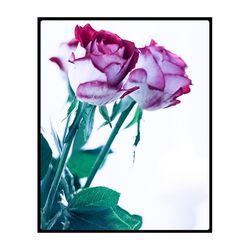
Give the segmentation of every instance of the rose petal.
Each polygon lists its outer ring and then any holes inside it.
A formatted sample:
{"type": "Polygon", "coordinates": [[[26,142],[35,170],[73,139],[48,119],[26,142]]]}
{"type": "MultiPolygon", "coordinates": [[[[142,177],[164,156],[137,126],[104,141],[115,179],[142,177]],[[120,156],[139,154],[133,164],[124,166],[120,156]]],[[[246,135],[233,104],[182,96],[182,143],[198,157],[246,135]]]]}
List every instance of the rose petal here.
{"type": "Polygon", "coordinates": [[[101,41],[105,42],[103,43],[106,44],[118,44],[120,48],[122,44],[122,39],[117,35],[108,31],[102,30],[100,31],[99,31],[96,38],[98,42],[101,41]]]}
{"type": "Polygon", "coordinates": [[[138,62],[136,66],[138,68],[140,68],[144,69],[147,73],[147,84],[155,88],[156,89],[163,90],[165,85],[164,76],[160,68],[150,51],[146,48],[145,49],[141,49],[141,53],[139,56],[138,62]]]}
{"type": "Polygon", "coordinates": [[[118,50],[119,46],[118,44],[104,44],[102,40],[101,43],[99,43],[97,44],[98,48],[98,50],[104,54],[113,54],[118,50]]]}
{"type": "Polygon", "coordinates": [[[181,58],[175,54],[171,52],[166,50],[167,51],[167,55],[169,56],[171,62],[181,67],[185,67],[184,68],[187,66],[186,63],[181,59],[183,58],[181,58]]]}
{"type": "Polygon", "coordinates": [[[82,83],[93,81],[107,81],[107,78],[105,74],[100,71],[95,67],[90,59],[86,58],[82,58],[80,59],[76,59],[73,63],[69,63],[69,78],[71,86],[74,91],[75,92],[79,84],[82,83]]]}
{"type": "Polygon", "coordinates": [[[105,73],[107,77],[107,82],[112,85],[115,85],[119,83],[120,81],[120,74],[119,74],[121,70],[121,65],[116,63],[112,63],[110,64],[103,70],[105,73]]]}
{"type": "Polygon", "coordinates": [[[130,88],[126,90],[125,91],[120,98],[121,98],[121,99],[135,91],[139,89],[140,87],[139,86],[135,86],[135,87],[130,88]]]}
{"type": "Polygon", "coordinates": [[[145,83],[147,78],[147,72],[143,69],[136,69],[132,71],[129,75],[128,82],[139,83],[145,83]]]}
{"type": "Polygon", "coordinates": [[[168,54],[169,52],[162,47],[160,46],[147,46],[147,47],[150,51],[157,62],[161,69],[164,74],[175,74],[184,75],[185,73],[185,66],[181,66],[176,64],[174,60],[176,60],[173,58],[172,60],[171,58],[168,54]],[[172,61],[174,62],[171,62],[172,61]]]}
{"type": "Polygon", "coordinates": [[[121,65],[120,67],[122,67],[122,65],[127,61],[122,58],[114,54],[108,55],[105,54],[100,56],[95,55],[91,54],[90,55],[90,56],[92,60],[94,65],[100,70],[104,72],[104,69],[108,66],[113,63],[121,65]]]}
{"type": "Polygon", "coordinates": [[[78,25],[75,28],[75,37],[85,49],[89,43],[97,33],[91,26],[90,24],[87,24],[83,27],[82,27],[78,25]]]}
{"type": "Polygon", "coordinates": [[[97,42],[98,41],[94,40],[91,45],[91,50],[90,48],[91,54],[96,55],[98,56],[103,54],[104,53],[100,52],[98,47],[97,42]]]}
{"type": "Polygon", "coordinates": [[[125,49],[125,47],[122,47],[118,49],[115,54],[118,56],[123,58],[124,53],[125,49]]]}
{"type": "Polygon", "coordinates": [[[163,94],[163,92],[159,90],[150,88],[146,83],[147,78],[147,74],[145,70],[143,69],[137,69],[133,71],[132,71],[129,76],[128,80],[125,84],[123,88],[128,90],[136,87],[140,88],[130,94],[131,97],[138,103],[141,108],[150,110],[154,109],[154,107],[155,103],[159,104],[158,103],[161,98],[163,94]]]}
{"type": "Polygon", "coordinates": [[[183,76],[185,75],[185,71],[184,68],[177,66],[177,65],[167,61],[162,61],[164,62],[159,62],[159,65],[161,69],[164,74],[174,74],[183,75],[183,76]]]}
{"type": "Polygon", "coordinates": [[[181,88],[187,86],[189,86],[191,84],[191,80],[189,78],[177,75],[165,75],[165,87],[164,92],[166,93],[173,94],[181,88]]]}
{"type": "Polygon", "coordinates": [[[56,63],[57,65],[60,69],[61,70],[65,72],[66,70],[66,69],[62,61],[59,57],[51,57],[49,60],[52,62],[56,63]]]}
{"type": "Polygon", "coordinates": [[[87,82],[79,85],[76,92],[76,96],[82,101],[84,101],[94,105],[103,105],[108,103],[114,101],[120,97],[122,93],[120,86],[117,88],[113,88],[108,85],[108,83],[100,81],[93,81],[91,82],[87,82]]]}
{"type": "Polygon", "coordinates": [[[67,43],[68,47],[76,48],[79,42],[77,39],[74,38],[72,39],[68,42],[67,43]]]}

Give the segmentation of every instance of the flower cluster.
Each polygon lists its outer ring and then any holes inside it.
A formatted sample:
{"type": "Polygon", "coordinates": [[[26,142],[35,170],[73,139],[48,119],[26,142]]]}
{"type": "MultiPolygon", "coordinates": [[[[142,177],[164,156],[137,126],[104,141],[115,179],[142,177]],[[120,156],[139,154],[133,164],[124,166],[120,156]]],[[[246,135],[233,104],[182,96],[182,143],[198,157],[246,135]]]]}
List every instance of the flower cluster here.
{"type": "Polygon", "coordinates": [[[162,46],[158,46],[156,42],[152,40],[151,43],[143,48],[137,48],[133,42],[121,38],[117,35],[104,30],[96,31],[88,24],[83,27],[76,25],[75,32],[75,38],[67,43],[63,44],[63,48],[67,48],[67,57],[54,57],[50,60],[57,63],[60,68],[67,76],[70,82],[71,86],[79,100],[95,105],[103,105],[124,97],[126,95],[130,95],[138,104],[142,109],[149,110],[155,110],[172,106],[181,102],[177,98],[182,95],[190,92],[191,81],[187,76],[185,72],[187,65],[180,57],[167,50],[162,46]]]}

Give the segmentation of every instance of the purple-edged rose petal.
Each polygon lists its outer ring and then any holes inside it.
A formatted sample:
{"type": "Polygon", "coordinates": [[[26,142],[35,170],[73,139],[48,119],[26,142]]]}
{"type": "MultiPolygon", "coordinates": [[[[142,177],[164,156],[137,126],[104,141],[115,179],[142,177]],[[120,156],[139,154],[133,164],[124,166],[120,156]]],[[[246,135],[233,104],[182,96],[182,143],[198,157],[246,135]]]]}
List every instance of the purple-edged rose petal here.
{"type": "Polygon", "coordinates": [[[102,81],[106,82],[107,78],[105,74],[97,69],[93,64],[91,60],[87,58],[82,58],[80,59],[76,59],[73,63],[69,63],[69,78],[71,86],[74,91],[78,88],[79,84],[86,82],[95,81],[102,81]]]}
{"type": "Polygon", "coordinates": [[[149,46],[140,49],[139,59],[135,69],[130,74],[124,86],[125,89],[136,87],[140,88],[129,95],[138,103],[141,108],[148,110],[155,110],[172,106],[181,102],[177,98],[182,95],[190,92],[191,80],[187,77],[185,72],[186,64],[181,58],[169,51],[165,50],[163,46],[158,46],[155,41],[152,40],[149,46]]]}
{"type": "Polygon", "coordinates": [[[118,88],[112,88],[105,82],[97,81],[93,81],[91,82],[87,82],[79,85],[76,92],[76,95],[79,100],[87,102],[94,105],[102,105],[106,104],[115,100],[121,96],[123,92],[118,88]]]}

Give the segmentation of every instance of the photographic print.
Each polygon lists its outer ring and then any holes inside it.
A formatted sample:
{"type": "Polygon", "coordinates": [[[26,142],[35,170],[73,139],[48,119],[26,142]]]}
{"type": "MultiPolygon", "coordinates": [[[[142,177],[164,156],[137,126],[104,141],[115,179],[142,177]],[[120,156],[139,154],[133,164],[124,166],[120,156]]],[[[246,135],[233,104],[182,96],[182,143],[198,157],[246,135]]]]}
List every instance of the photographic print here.
{"type": "Polygon", "coordinates": [[[212,130],[211,126],[212,112],[212,18],[38,18],[38,216],[38,232],[212,232],[212,130]]]}

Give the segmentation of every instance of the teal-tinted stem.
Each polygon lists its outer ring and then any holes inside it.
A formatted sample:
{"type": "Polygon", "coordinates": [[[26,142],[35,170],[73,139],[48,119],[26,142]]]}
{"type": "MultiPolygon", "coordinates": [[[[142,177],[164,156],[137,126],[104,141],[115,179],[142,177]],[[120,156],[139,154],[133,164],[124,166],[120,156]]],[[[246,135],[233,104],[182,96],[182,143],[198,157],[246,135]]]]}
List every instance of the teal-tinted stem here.
{"type": "Polygon", "coordinates": [[[47,224],[50,218],[50,215],[52,207],[58,188],[63,171],[65,167],[65,165],[71,145],[73,141],[74,137],[79,125],[82,118],[83,105],[81,102],[78,107],[77,113],[75,118],[68,133],[67,137],[67,141],[64,143],[59,163],[57,168],[56,173],[50,188],[47,198],[46,202],[42,211],[41,225],[42,229],[47,229],[47,224]]]}
{"type": "Polygon", "coordinates": [[[123,123],[132,109],[136,102],[134,101],[132,101],[128,108],[124,111],[123,111],[118,120],[109,137],[106,144],[105,145],[102,149],[98,157],[86,182],[84,186],[84,188],[86,188],[90,186],[98,170],[110,149],[111,146],[123,123]]]}

